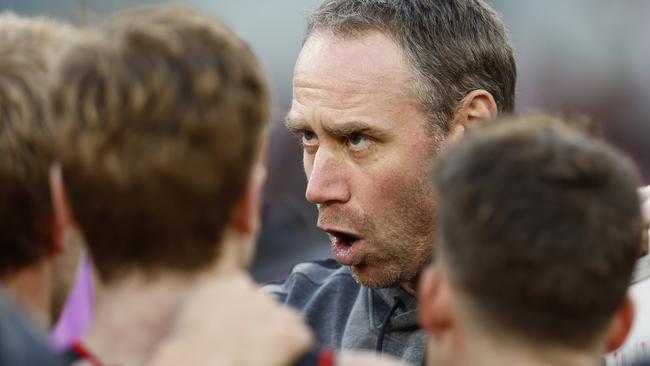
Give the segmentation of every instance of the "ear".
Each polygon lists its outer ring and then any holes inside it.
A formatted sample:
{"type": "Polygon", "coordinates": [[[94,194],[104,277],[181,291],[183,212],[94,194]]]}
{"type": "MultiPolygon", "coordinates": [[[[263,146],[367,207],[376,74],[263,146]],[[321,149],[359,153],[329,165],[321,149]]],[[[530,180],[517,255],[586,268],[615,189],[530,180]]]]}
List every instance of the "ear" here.
{"type": "Polygon", "coordinates": [[[497,106],[493,96],[487,90],[479,89],[471,92],[464,97],[459,104],[459,106],[450,126],[450,132],[448,140],[452,144],[459,140],[464,134],[466,129],[471,128],[475,123],[479,123],[496,118],[498,111],[497,106]]]}
{"type": "Polygon", "coordinates": [[[452,302],[451,290],[449,282],[440,269],[432,266],[424,270],[421,276],[418,287],[419,317],[421,327],[435,338],[441,335],[450,329],[453,325],[452,302]]]}
{"type": "Polygon", "coordinates": [[[246,234],[254,233],[258,229],[263,187],[266,175],[266,168],[261,164],[256,163],[253,168],[249,180],[246,191],[243,196],[234,209],[234,215],[233,219],[235,228],[240,232],[246,234]]]}
{"type": "Polygon", "coordinates": [[[622,303],[616,311],[609,327],[606,344],[607,352],[611,352],[619,348],[624,342],[631,329],[635,315],[635,309],[634,304],[629,295],[627,295],[622,303]]]}
{"type": "Polygon", "coordinates": [[[235,229],[244,234],[250,234],[254,233],[259,229],[260,213],[261,209],[263,188],[266,180],[267,172],[265,161],[266,159],[267,141],[266,134],[263,137],[263,142],[256,160],[253,165],[249,178],[246,191],[234,210],[234,215],[233,219],[235,229]]]}
{"type": "Polygon", "coordinates": [[[63,181],[62,169],[59,163],[54,163],[49,170],[49,181],[51,201],[53,212],[53,251],[56,253],[61,253],[65,251],[66,242],[63,237],[63,234],[66,228],[73,225],[74,220],[73,220],[63,181]]]}

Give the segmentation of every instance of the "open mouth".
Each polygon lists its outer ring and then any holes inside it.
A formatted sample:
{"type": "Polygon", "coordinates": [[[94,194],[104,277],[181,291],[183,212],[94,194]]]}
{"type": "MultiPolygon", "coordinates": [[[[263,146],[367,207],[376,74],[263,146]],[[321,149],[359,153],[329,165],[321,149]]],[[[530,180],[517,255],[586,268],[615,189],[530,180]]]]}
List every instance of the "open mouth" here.
{"type": "Polygon", "coordinates": [[[345,233],[336,231],[326,231],[329,235],[333,242],[340,242],[340,244],[350,246],[359,239],[359,237],[345,233]]]}
{"type": "Polygon", "coordinates": [[[360,237],[347,233],[331,230],[327,230],[329,237],[330,235],[332,251],[335,259],[342,265],[355,265],[360,260],[356,254],[359,250],[363,241],[360,237]]]}

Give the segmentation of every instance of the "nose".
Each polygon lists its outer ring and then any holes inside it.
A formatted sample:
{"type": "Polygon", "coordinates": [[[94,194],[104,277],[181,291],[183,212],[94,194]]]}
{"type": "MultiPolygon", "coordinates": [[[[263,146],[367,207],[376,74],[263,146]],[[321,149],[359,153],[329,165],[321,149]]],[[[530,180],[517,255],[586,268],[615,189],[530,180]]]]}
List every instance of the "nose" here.
{"type": "Polygon", "coordinates": [[[342,203],[347,202],[350,198],[350,192],[344,167],[341,161],[332,153],[321,147],[315,154],[311,160],[306,157],[304,162],[308,181],[305,195],[307,200],[316,204],[323,204],[342,203]]]}

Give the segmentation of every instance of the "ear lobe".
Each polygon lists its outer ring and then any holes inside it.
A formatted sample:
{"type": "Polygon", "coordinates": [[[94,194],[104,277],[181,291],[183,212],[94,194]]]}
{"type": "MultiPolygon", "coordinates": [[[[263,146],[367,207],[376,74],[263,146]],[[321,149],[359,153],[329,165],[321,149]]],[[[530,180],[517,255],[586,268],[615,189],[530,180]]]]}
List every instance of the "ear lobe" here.
{"type": "Polygon", "coordinates": [[[421,276],[418,288],[419,314],[421,327],[434,337],[438,336],[446,331],[453,325],[451,309],[451,295],[448,281],[437,268],[431,267],[425,270],[421,276]]]}
{"type": "Polygon", "coordinates": [[[53,215],[53,241],[52,245],[55,253],[62,253],[65,249],[65,242],[63,235],[65,228],[73,224],[73,221],[63,181],[62,169],[59,163],[54,163],[49,170],[49,180],[50,192],[53,215]]]}
{"type": "Polygon", "coordinates": [[[624,342],[632,327],[635,315],[635,309],[634,304],[629,295],[628,294],[623,302],[616,311],[609,327],[606,344],[607,352],[611,352],[619,348],[624,342]]]}
{"type": "Polygon", "coordinates": [[[465,125],[457,124],[450,129],[450,132],[445,142],[447,145],[452,146],[459,142],[464,135],[466,131],[465,125]]]}

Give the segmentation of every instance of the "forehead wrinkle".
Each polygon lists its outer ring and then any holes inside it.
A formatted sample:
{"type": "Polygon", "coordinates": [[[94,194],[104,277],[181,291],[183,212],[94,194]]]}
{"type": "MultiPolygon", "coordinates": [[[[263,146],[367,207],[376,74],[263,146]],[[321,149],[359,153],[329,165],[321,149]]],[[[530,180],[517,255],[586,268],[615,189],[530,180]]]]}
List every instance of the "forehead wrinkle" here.
{"type": "Polygon", "coordinates": [[[343,92],[366,93],[374,93],[382,91],[392,95],[412,95],[411,70],[400,48],[384,35],[378,32],[370,32],[352,40],[344,40],[334,36],[311,36],[304,46],[294,70],[294,87],[315,87],[339,90],[343,92]]]}
{"type": "Polygon", "coordinates": [[[360,82],[355,85],[346,85],[345,81],[336,83],[314,82],[308,82],[298,81],[294,83],[294,100],[303,105],[321,107],[338,111],[344,111],[349,112],[353,109],[361,109],[373,104],[379,103],[386,106],[394,105],[399,101],[400,104],[409,103],[418,103],[408,88],[389,87],[383,84],[373,87],[367,83],[360,82]]]}
{"type": "Polygon", "coordinates": [[[382,94],[380,98],[370,93],[342,93],[337,90],[324,92],[321,88],[311,87],[309,88],[302,88],[294,94],[294,104],[286,117],[286,125],[291,131],[315,130],[319,127],[332,135],[345,136],[354,133],[366,132],[378,138],[387,137],[392,134],[397,122],[401,123],[401,117],[412,114],[414,109],[418,111],[422,108],[416,98],[396,98],[395,94],[382,94]]]}

